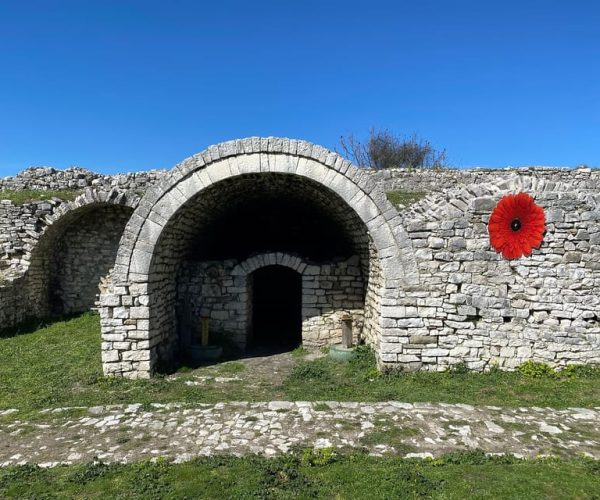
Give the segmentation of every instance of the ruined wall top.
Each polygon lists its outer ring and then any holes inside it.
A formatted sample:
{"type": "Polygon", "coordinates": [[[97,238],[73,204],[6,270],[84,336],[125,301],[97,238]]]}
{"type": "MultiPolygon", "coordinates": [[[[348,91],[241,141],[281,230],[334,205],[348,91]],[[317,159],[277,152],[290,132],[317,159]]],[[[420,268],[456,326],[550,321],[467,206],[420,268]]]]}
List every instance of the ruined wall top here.
{"type": "Polygon", "coordinates": [[[58,169],[51,167],[31,167],[12,177],[0,178],[0,190],[22,190],[26,189],[37,190],[50,190],[83,189],[87,187],[93,187],[104,190],[115,188],[123,190],[145,190],[148,186],[157,182],[166,175],[167,170],[155,170],[109,175],[103,175],[81,167],[72,167],[65,169],[58,169]]]}
{"type": "Polygon", "coordinates": [[[573,190],[597,190],[600,185],[600,168],[580,167],[573,168],[559,167],[530,167],[482,168],[458,169],[390,169],[369,171],[374,181],[380,185],[386,191],[400,191],[429,193],[446,191],[460,185],[479,184],[494,182],[516,176],[540,178],[553,182],[568,183],[573,190]]]}
{"type": "MultiPolygon", "coordinates": [[[[364,170],[384,191],[439,192],[461,185],[486,183],[498,178],[506,178],[512,176],[531,176],[553,181],[568,183],[574,190],[595,190],[600,186],[600,169],[585,167],[570,168],[562,167],[508,167],[495,169],[485,168],[456,169],[452,168],[439,170],[433,169],[406,169],[364,170]]],[[[0,190],[22,190],[26,189],[39,190],[83,189],[87,187],[94,187],[104,190],[115,188],[122,190],[135,190],[140,192],[157,183],[166,176],[169,170],[163,169],[106,175],[100,174],[85,168],[77,167],[58,169],[51,167],[30,167],[15,176],[0,178],[0,190]]]]}

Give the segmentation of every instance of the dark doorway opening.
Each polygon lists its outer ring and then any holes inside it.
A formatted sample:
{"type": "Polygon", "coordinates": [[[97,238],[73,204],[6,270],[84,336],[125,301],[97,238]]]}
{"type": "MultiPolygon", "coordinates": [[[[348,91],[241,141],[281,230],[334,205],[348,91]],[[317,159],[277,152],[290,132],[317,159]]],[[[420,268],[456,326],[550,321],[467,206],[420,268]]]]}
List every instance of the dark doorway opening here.
{"type": "Polygon", "coordinates": [[[277,350],[290,350],[301,344],[302,338],[301,333],[302,325],[301,314],[302,286],[301,275],[295,271],[281,266],[273,265],[256,270],[252,275],[252,340],[251,347],[266,348],[277,350]]]}

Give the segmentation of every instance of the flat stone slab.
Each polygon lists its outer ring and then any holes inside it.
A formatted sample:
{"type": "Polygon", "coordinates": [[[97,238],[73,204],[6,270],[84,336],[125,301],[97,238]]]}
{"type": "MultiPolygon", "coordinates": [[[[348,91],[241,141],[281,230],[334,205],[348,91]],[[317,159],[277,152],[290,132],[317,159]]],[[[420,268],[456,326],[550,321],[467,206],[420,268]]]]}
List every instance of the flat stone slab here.
{"type": "Polygon", "coordinates": [[[73,418],[68,416],[74,409],[64,408],[44,410],[33,420],[0,424],[0,466],[31,463],[47,466],[100,460],[126,463],[160,456],[180,462],[203,456],[222,454],[272,456],[289,452],[293,447],[336,448],[361,448],[373,455],[392,454],[405,457],[433,457],[453,451],[479,449],[491,454],[509,453],[521,457],[548,455],[571,458],[582,454],[600,459],[600,407],[591,409],[503,408],[488,406],[475,407],[461,404],[384,402],[372,403],[323,401],[319,402],[272,401],[255,403],[237,402],[210,404],[189,404],[115,405],[76,409],[80,416],[73,418]]]}

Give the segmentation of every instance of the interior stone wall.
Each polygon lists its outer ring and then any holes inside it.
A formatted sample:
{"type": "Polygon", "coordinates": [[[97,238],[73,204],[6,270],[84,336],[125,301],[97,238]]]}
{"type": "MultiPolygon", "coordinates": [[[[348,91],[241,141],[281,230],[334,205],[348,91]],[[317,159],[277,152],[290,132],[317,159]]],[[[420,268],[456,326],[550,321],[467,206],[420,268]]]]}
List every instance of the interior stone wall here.
{"type": "Polygon", "coordinates": [[[368,265],[363,265],[363,275],[369,276],[366,287],[364,310],[364,321],[362,333],[362,338],[366,344],[372,347],[379,353],[379,344],[381,337],[382,325],[387,321],[381,317],[384,300],[382,294],[382,290],[384,290],[384,278],[377,251],[372,241],[369,241],[369,254],[368,265]]]}
{"type": "MultiPolygon", "coordinates": [[[[182,274],[181,267],[186,261],[195,258],[222,227],[215,227],[214,221],[219,220],[226,208],[240,201],[249,206],[258,199],[277,193],[282,197],[294,197],[302,200],[306,207],[317,207],[324,218],[330,218],[365,261],[369,263],[368,240],[364,226],[342,203],[315,183],[295,177],[272,174],[262,174],[237,177],[217,184],[191,200],[173,219],[162,234],[154,252],[152,265],[153,279],[149,284],[149,293],[153,296],[154,314],[149,315],[150,330],[156,346],[157,358],[167,365],[177,361],[181,347],[181,329],[178,324],[177,311],[177,276],[182,274]]],[[[306,320],[313,334],[307,341],[315,345],[325,343],[323,339],[314,339],[314,335],[329,336],[328,322],[334,321],[332,312],[329,321],[320,325],[324,327],[320,334],[316,334],[317,325],[322,319],[306,320]]],[[[262,250],[285,251],[278,241],[272,241],[273,247],[262,250]]],[[[313,314],[316,308],[307,308],[307,314],[313,314]]],[[[234,329],[239,332],[245,329],[239,325],[234,329]]],[[[244,343],[240,336],[237,343],[244,343]]],[[[305,235],[306,240],[311,235],[305,235]]]]}
{"type": "Polygon", "coordinates": [[[364,300],[365,290],[358,256],[325,263],[312,263],[292,255],[279,252],[254,256],[243,262],[231,259],[225,261],[187,262],[182,266],[178,286],[178,310],[185,326],[180,333],[182,345],[187,347],[192,340],[190,336],[193,332],[198,333],[200,328],[198,317],[194,317],[194,310],[209,318],[211,331],[225,336],[242,349],[246,348],[251,333],[252,273],[258,269],[272,265],[287,267],[302,275],[302,344],[306,346],[320,346],[341,342],[341,315],[350,314],[353,321],[354,342],[361,341],[364,319],[364,300]]]}
{"type": "Polygon", "coordinates": [[[49,281],[50,309],[53,314],[71,314],[85,311],[94,307],[98,299],[100,280],[107,275],[114,264],[120,238],[132,212],[132,209],[108,205],[91,211],[74,220],[53,245],[52,255],[49,259],[49,281]]]}
{"type": "Polygon", "coordinates": [[[363,336],[365,295],[365,284],[361,275],[359,256],[353,256],[342,261],[316,265],[308,265],[302,276],[303,297],[302,318],[302,329],[303,345],[317,347],[340,343],[342,334],[341,318],[348,314],[352,319],[353,342],[357,343],[366,340],[363,336]]]}

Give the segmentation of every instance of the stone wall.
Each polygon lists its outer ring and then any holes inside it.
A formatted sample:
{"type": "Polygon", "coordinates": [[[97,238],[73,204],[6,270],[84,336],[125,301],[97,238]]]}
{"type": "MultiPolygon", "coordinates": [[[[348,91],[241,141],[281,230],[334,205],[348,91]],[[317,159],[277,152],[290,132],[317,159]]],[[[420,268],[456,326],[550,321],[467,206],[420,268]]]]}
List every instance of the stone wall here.
{"type": "MultiPolygon", "coordinates": [[[[306,346],[320,346],[341,342],[341,316],[346,313],[352,316],[355,341],[360,341],[364,319],[364,284],[361,274],[358,256],[329,263],[312,263],[295,256],[279,252],[254,256],[242,263],[236,260],[185,263],[182,267],[178,287],[178,305],[183,316],[188,318],[187,324],[195,322],[190,317],[191,309],[201,309],[202,315],[209,317],[211,331],[224,334],[242,349],[246,347],[251,330],[252,283],[250,279],[253,272],[266,266],[277,265],[292,269],[301,275],[302,291],[302,343],[306,346]]],[[[180,334],[184,345],[189,344],[188,335],[190,328],[180,334]]],[[[197,331],[199,327],[196,320],[193,329],[197,331]]]]}
{"type": "Polygon", "coordinates": [[[23,274],[29,265],[31,253],[41,236],[52,223],[73,205],[58,198],[53,198],[49,200],[28,202],[17,206],[12,201],[2,199],[2,190],[52,190],[75,189],[82,190],[82,194],[79,198],[79,205],[97,202],[115,204],[126,204],[142,196],[145,191],[164,177],[165,171],[160,170],[105,176],[80,168],[61,170],[48,167],[33,167],[12,177],[0,178],[0,273],[5,276],[17,277],[23,274]]]}
{"type": "MultiPolygon", "coordinates": [[[[531,358],[560,367],[570,363],[600,363],[600,171],[588,169],[527,168],[426,171],[352,171],[347,163],[321,148],[266,141],[256,147],[265,150],[257,164],[250,163],[249,171],[269,185],[278,186],[265,175],[271,170],[312,176],[324,186],[333,185],[340,195],[352,191],[344,205],[310,182],[301,187],[283,186],[289,193],[299,189],[322,208],[355,242],[360,259],[360,275],[365,278],[361,307],[353,309],[363,317],[362,337],[376,348],[381,365],[405,369],[441,370],[464,361],[471,369],[484,370],[496,365],[508,370],[531,358]],[[508,262],[491,249],[486,226],[493,207],[503,195],[523,191],[531,194],[547,213],[547,231],[541,247],[530,257],[508,262]],[[400,210],[367,208],[371,198],[381,204],[378,192],[393,190],[425,193],[423,200],[400,210]],[[384,233],[383,220],[392,228],[394,243],[384,244],[372,238],[384,233]],[[345,176],[353,185],[345,186],[333,174],[345,176]],[[389,256],[398,257],[399,264],[389,267],[389,256]],[[346,217],[341,208],[352,207],[352,217],[346,217]],[[280,167],[292,155],[295,163],[280,167]],[[371,221],[366,233],[364,220],[371,221]],[[365,186],[362,194],[355,186],[365,186]]],[[[102,298],[103,358],[108,373],[145,377],[155,369],[157,359],[167,359],[179,340],[172,327],[177,324],[177,295],[183,285],[174,279],[187,251],[181,244],[193,247],[201,225],[208,236],[224,205],[248,193],[247,184],[232,185],[224,190],[204,189],[231,175],[233,180],[247,166],[236,158],[251,158],[250,140],[243,141],[233,157],[222,144],[188,160],[169,174],[177,186],[158,202],[155,195],[169,190],[168,183],[146,200],[127,235],[127,241],[141,241],[139,254],[122,254],[116,281],[102,298]],[[194,168],[193,180],[203,189],[201,196],[193,198],[201,189],[177,183],[194,168]],[[170,205],[186,204],[167,225],[163,217],[170,205]],[[207,173],[205,165],[220,161],[225,164],[207,173]],[[131,263],[130,275],[123,281],[123,269],[131,263]],[[150,255],[148,241],[157,243],[150,255]],[[151,281],[145,273],[149,268],[154,273],[151,281]]],[[[100,238],[92,234],[78,238],[64,229],[76,220],[63,219],[74,209],[98,202],[138,206],[126,197],[159,180],[165,173],[103,176],[75,168],[66,173],[41,169],[0,181],[0,189],[56,189],[92,186],[78,206],[55,200],[18,206],[0,201],[0,327],[23,320],[28,310],[21,304],[34,302],[39,284],[35,271],[36,252],[60,244],[60,237],[44,238],[50,227],[62,220],[66,225],[59,232],[75,243],[81,258],[92,253],[82,242],[100,238]],[[95,194],[98,186],[110,189],[100,194],[95,194]]],[[[336,321],[320,311],[315,322],[305,325],[316,345],[331,338],[336,321]]],[[[65,282],[83,282],[85,273],[64,251],[62,255],[65,282]]],[[[238,316],[225,318],[221,312],[222,327],[246,332],[238,316]]],[[[310,300],[335,300],[335,293],[311,296],[310,300]]],[[[223,259],[223,272],[229,269],[237,259],[223,259]]]]}
{"type": "Polygon", "coordinates": [[[341,342],[341,318],[346,315],[350,315],[352,319],[353,330],[353,341],[357,343],[365,340],[363,334],[365,298],[365,286],[361,274],[359,256],[354,256],[343,261],[317,265],[308,265],[304,272],[302,281],[303,287],[302,327],[303,344],[307,346],[322,346],[341,342]]]}
{"type": "Polygon", "coordinates": [[[12,276],[16,277],[22,275],[29,264],[31,252],[35,246],[41,234],[47,226],[46,217],[51,216],[56,209],[63,203],[59,200],[53,200],[34,202],[16,206],[8,200],[0,201],[0,273],[6,277],[12,276]]]}
{"type": "Polygon", "coordinates": [[[381,333],[381,310],[383,303],[382,291],[384,288],[384,279],[377,251],[372,241],[369,241],[369,257],[366,265],[363,259],[363,276],[368,276],[368,280],[366,284],[366,292],[364,310],[364,324],[362,334],[362,340],[378,352],[381,333]]]}
{"type": "MultiPolygon", "coordinates": [[[[367,287],[367,294],[376,292],[374,317],[369,320],[383,334],[382,311],[401,283],[409,284],[417,281],[416,264],[397,213],[380,190],[371,182],[366,174],[332,152],[306,142],[275,138],[250,138],[218,145],[188,159],[173,169],[169,177],[143,199],[125,230],[112,276],[113,284],[102,297],[103,306],[101,310],[105,373],[133,377],[148,377],[163,364],[176,359],[178,340],[176,325],[176,273],[179,263],[203,252],[238,221],[227,217],[230,205],[237,206],[236,216],[243,217],[264,199],[274,197],[283,206],[297,205],[293,218],[282,218],[277,206],[269,213],[256,213],[272,231],[267,236],[281,236],[272,240],[272,250],[279,252],[310,243],[307,249],[323,252],[330,246],[314,236],[312,230],[320,225],[321,219],[306,214],[307,208],[338,224],[332,228],[339,237],[330,241],[332,245],[344,238],[348,243],[345,248],[353,247],[368,271],[380,269],[379,290],[367,287]],[[369,237],[373,243],[377,265],[371,266],[369,252],[369,237]],[[306,221],[310,223],[304,232],[284,233],[292,226],[306,227],[306,221]],[[139,348],[140,340],[151,347],[139,348]],[[263,190],[255,191],[255,186],[264,186],[263,190]],[[132,306],[123,307],[124,299],[132,306]]],[[[232,243],[218,248],[222,253],[238,250],[248,241],[246,237],[227,241],[232,243]]],[[[255,240],[253,233],[239,227],[259,250],[266,245],[262,238],[255,240]]],[[[248,221],[255,232],[262,234],[263,225],[248,221]]]]}
{"type": "Polygon", "coordinates": [[[530,359],[560,367],[570,363],[600,363],[600,219],[599,200],[600,172],[582,168],[574,171],[544,169],[540,170],[526,169],[500,173],[488,171],[486,181],[459,187],[429,196],[401,213],[418,260],[420,284],[399,290],[396,315],[386,321],[394,329],[382,339],[380,355],[384,363],[409,369],[443,370],[449,365],[465,362],[470,369],[483,370],[495,365],[509,370],[530,359]],[[511,261],[503,259],[490,247],[487,223],[492,210],[503,194],[522,191],[532,194],[546,212],[547,231],[540,249],[530,257],[511,261]]]}
{"type": "Polygon", "coordinates": [[[8,298],[0,302],[0,329],[6,328],[32,317],[42,318],[51,314],[80,312],[93,306],[99,292],[98,287],[101,276],[106,275],[113,265],[121,234],[140,198],[112,189],[108,193],[89,188],[72,203],[56,199],[17,206],[6,202],[0,204],[0,240],[4,252],[0,259],[0,294],[6,297],[18,297],[18,301],[8,298]]]}
{"type": "Polygon", "coordinates": [[[22,323],[28,319],[30,315],[27,307],[25,307],[29,299],[27,295],[25,278],[21,277],[14,280],[0,280],[0,330],[22,323]]]}
{"type": "Polygon", "coordinates": [[[0,295],[4,298],[0,303],[0,329],[12,326],[30,317],[41,317],[54,313],[71,313],[86,310],[93,306],[97,296],[100,277],[106,274],[113,265],[120,237],[134,207],[147,189],[161,180],[166,172],[160,170],[105,176],[77,167],[61,170],[48,167],[32,167],[12,177],[0,178],[0,295]],[[2,199],[2,192],[10,190],[81,190],[81,194],[72,203],[56,198],[16,205],[11,201],[2,199]],[[98,213],[83,214],[85,208],[94,206],[98,213]]]}

